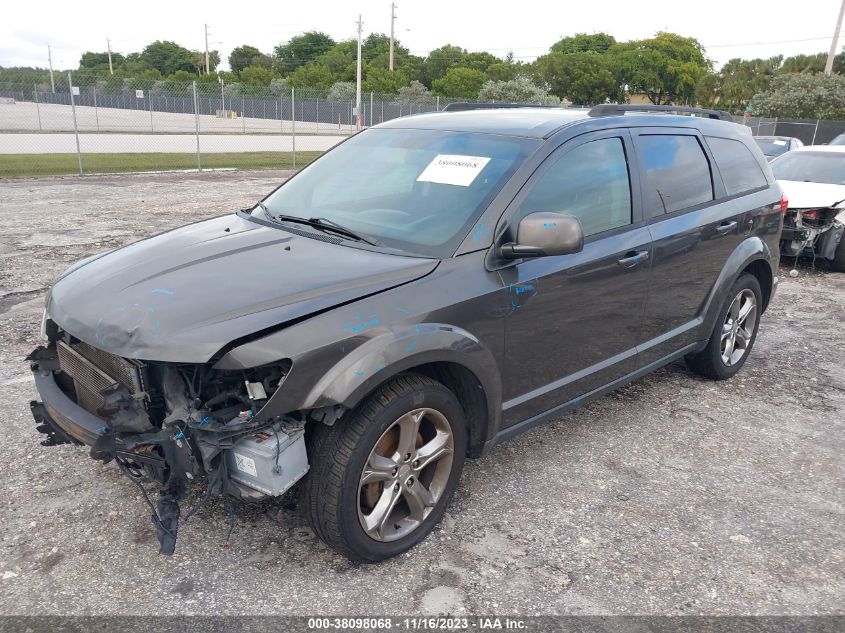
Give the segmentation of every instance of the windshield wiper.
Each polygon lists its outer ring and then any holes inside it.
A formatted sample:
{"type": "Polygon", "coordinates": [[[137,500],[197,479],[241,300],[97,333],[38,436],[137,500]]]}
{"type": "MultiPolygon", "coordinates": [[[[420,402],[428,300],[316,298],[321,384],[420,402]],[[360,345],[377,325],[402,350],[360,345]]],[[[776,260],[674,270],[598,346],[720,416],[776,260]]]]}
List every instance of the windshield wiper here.
{"type": "Polygon", "coordinates": [[[309,218],[309,222],[318,226],[329,229],[335,232],[349,237],[355,240],[360,241],[375,246],[379,245],[375,240],[366,237],[328,218],[322,217],[309,218]]]}
{"type": "Polygon", "coordinates": [[[326,218],[306,218],[282,214],[276,214],[268,211],[262,203],[258,203],[265,211],[269,217],[278,222],[287,222],[303,224],[317,229],[323,231],[329,231],[343,236],[349,239],[362,242],[374,246],[380,246],[377,242],[361,235],[353,231],[326,218]]]}

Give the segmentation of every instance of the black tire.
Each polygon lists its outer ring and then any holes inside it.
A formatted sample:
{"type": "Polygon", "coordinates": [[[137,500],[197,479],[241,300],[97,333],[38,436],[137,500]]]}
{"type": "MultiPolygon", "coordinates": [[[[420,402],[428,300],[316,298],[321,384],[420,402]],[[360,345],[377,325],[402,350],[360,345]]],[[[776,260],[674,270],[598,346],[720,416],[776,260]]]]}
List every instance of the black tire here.
{"type": "Polygon", "coordinates": [[[707,345],[701,352],[685,356],[686,363],[691,370],[704,376],[716,380],[725,380],[735,375],[742,367],[751,353],[758,332],[763,303],[761,287],[756,277],[748,273],[744,273],[736,281],[731,288],[722,306],[707,345]],[[753,295],[756,302],[756,310],[755,319],[744,352],[739,359],[731,364],[727,364],[723,358],[722,335],[728,316],[728,312],[736,298],[745,291],[750,291],[753,295]]]}
{"type": "MultiPolygon", "coordinates": [[[[405,374],[394,378],[378,388],[356,409],[330,427],[316,423],[308,436],[310,471],[304,481],[303,509],[310,525],[322,540],[355,562],[377,562],[397,555],[407,550],[426,537],[440,520],[458,483],[465,459],[466,447],[466,425],[462,407],[453,393],[439,382],[419,374],[405,374]],[[403,416],[423,408],[441,414],[437,419],[440,425],[445,418],[451,430],[451,462],[439,468],[440,496],[425,518],[408,534],[389,541],[379,540],[366,532],[359,515],[359,504],[363,503],[362,473],[378,443],[396,428],[403,416]]],[[[379,482],[384,492],[395,483],[391,482],[379,482]]],[[[417,490],[425,476],[423,472],[418,473],[417,490]]],[[[402,502],[410,509],[403,497],[395,507],[400,512],[402,502]]],[[[408,464],[404,473],[398,477],[408,476],[408,464]]]]}
{"type": "Polygon", "coordinates": [[[836,272],[845,272],[845,232],[840,238],[840,241],[834,253],[834,257],[830,262],[831,269],[836,272]]]}

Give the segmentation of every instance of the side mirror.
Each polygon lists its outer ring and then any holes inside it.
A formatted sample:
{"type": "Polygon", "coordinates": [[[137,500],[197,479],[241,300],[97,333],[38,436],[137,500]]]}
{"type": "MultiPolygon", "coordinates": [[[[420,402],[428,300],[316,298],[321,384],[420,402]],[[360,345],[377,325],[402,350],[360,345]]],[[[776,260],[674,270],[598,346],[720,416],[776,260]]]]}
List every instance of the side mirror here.
{"type": "Polygon", "coordinates": [[[584,236],[580,221],[573,215],[547,212],[536,212],[522,218],[518,226],[516,243],[509,243],[501,246],[501,255],[506,259],[512,259],[564,255],[578,252],[583,249],[584,236]]]}

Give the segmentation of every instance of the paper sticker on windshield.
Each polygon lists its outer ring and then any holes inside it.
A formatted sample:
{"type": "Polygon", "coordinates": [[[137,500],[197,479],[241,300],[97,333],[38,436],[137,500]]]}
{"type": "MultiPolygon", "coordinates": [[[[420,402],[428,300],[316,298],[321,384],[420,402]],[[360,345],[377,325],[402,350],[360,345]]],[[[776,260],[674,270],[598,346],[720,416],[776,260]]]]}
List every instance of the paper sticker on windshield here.
{"type": "Polygon", "coordinates": [[[479,157],[459,155],[446,155],[438,154],[418,177],[416,181],[463,186],[465,187],[470,185],[490,160],[490,157],[479,157]]]}
{"type": "Polygon", "coordinates": [[[782,146],[786,145],[786,141],[780,140],[775,140],[773,141],[774,145],[782,146]]]}

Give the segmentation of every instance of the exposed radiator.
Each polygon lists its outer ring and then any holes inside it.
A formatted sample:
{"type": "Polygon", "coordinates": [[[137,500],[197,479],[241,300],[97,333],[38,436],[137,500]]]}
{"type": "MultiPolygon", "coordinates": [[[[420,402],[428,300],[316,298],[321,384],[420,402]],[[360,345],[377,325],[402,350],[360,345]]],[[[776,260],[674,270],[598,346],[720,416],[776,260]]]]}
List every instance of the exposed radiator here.
{"type": "Polygon", "coordinates": [[[81,342],[70,345],[58,340],[57,349],[60,369],[73,379],[77,403],[89,412],[94,413],[103,406],[104,402],[101,391],[116,383],[123,384],[132,395],[144,391],[139,366],[118,356],[103,351],[81,342]]]}

